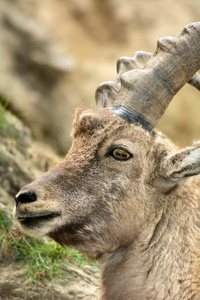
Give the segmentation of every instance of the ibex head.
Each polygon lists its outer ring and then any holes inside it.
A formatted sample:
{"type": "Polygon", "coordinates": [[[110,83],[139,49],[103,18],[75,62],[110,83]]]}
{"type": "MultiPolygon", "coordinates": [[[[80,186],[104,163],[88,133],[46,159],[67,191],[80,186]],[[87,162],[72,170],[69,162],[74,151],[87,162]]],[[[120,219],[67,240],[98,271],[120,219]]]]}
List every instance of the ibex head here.
{"type": "Polygon", "coordinates": [[[153,239],[153,233],[163,214],[175,199],[177,187],[186,184],[183,179],[200,173],[200,143],[180,151],[166,138],[153,130],[175,94],[188,82],[199,88],[199,74],[194,75],[200,68],[200,22],[186,26],[181,34],[176,38],[167,37],[158,41],[158,45],[154,55],[138,51],[133,58],[121,58],[117,64],[118,74],[116,81],[102,84],[97,88],[96,99],[99,108],[91,110],[78,109],[75,120],[73,134],[74,140],[71,149],[64,160],[42,176],[23,188],[16,196],[15,216],[23,230],[32,235],[48,235],[60,243],[73,246],[93,258],[98,258],[107,253],[113,253],[122,248],[131,245],[142,236],[143,242],[147,247],[153,239]]]}

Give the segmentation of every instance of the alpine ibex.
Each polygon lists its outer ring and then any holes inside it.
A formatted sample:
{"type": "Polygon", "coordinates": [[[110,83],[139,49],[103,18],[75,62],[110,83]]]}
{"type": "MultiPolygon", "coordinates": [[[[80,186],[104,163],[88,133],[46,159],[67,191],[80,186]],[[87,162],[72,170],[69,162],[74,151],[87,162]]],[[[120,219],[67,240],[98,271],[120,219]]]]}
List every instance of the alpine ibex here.
{"type": "Polygon", "coordinates": [[[101,259],[102,279],[102,300],[125,300],[200,299],[200,188],[200,142],[181,150],[163,135],[154,129],[174,95],[188,82],[200,90],[200,76],[197,72],[200,68],[200,22],[187,25],[177,38],[167,37],[159,40],[154,55],[138,51],[133,58],[120,58],[117,64],[118,75],[116,81],[101,84],[96,91],[97,109],[78,109],[74,124],[73,136],[74,140],[71,149],[63,161],[42,176],[23,188],[16,196],[15,216],[23,230],[31,235],[48,235],[62,245],[71,245],[92,258],[101,259]]]}

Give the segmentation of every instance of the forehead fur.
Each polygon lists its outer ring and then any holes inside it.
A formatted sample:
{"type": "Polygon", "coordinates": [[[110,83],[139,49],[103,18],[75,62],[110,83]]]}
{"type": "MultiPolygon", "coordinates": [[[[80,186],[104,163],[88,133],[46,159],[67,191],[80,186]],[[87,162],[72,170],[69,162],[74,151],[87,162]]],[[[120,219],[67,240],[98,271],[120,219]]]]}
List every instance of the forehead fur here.
{"type": "Polygon", "coordinates": [[[110,109],[105,108],[97,109],[99,108],[89,110],[83,108],[81,108],[77,109],[75,118],[74,123],[74,129],[72,134],[73,138],[79,135],[86,134],[92,135],[95,129],[102,127],[102,129],[105,125],[105,124],[112,120],[113,116],[109,110],[110,109]]]}
{"type": "Polygon", "coordinates": [[[112,139],[121,138],[123,137],[147,146],[146,143],[148,143],[152,140],[152,136],[139,125],[137,124],[130,123],[114,114],[107,108],[98,108],[89,110],[81,108],[77,110],[75,119],[74,124],[74,129],[72,135],[74,138],[79,137],[89,138],[89,136],[93,136],[97,142],[94,143],[98,144],[97,140],[105,140],[107,136],[107,138],[111,138],[110,134],[112,135],[112,139]]]}

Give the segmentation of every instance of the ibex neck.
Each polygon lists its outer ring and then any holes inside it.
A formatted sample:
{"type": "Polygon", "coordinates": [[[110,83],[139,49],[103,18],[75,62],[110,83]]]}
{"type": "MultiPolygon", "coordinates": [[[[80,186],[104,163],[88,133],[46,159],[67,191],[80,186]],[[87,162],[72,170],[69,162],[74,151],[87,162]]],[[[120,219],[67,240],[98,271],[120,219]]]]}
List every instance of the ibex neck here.
{"type": "Polygon", "coordinates": [[[183,204],[184,214],[181,215],[181,209],[179,204],[179,211],[177,211],[176,206],[170,208],[170,211],[164,211],[159,220],[154,226],[149,226],[148,231],[142,233],[138,240],[128,247],[119,249],[116,253],[105,255],[102,264],[102,273],[103,293],[102,300],[145,300],[149,299],[168,300],[174,299],[179,300],[200,299],[200,252],[198,248],[199,230],[196,224],[196,220],[198,212],[193,210],[196,204],[191,202],[191,206],[187,209],[183,204]]]}

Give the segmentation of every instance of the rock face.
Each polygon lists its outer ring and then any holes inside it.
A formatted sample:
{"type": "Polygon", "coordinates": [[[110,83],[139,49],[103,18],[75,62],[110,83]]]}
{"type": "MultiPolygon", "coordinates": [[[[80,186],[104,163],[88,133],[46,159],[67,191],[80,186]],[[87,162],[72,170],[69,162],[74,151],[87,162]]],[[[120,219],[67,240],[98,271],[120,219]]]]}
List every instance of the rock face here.
{"type": "Polygon", "coordinates": [[[0,125],[0,202],[12,208],[14,204],[14,197],[21,187],[33,180],[59,161],[59,159],[48,147],[46,151],[42,150],[37,144],[33,142],[30,130],[22,124],[22,122],[11,114],[0,109],[0,119],[3,113],[3,120],[0,125]]]}
{"type": "Polygon", "coordinates": [[[59,118],[63,120],[73,114],[72,108],[64,109],[62,103],[65,98],[66,89],[65,82],[68,85],[67,81],[65,77],[75,69],[75,62],[63,48],[53,41],[51,34],[39,23],[34,19],[29,10],[30,0],[25,3],[18,1],[1,1],[1,15],[0,17],[2,29],[0,52],[3,58],[0,72],[2,77],[0,89],[2,95],[7,98],[12,99],[11,103],[13,111],[24,112],[26,115],[25,120],[28,125],[31,126],[33,133],[38,139],[42,140],[46,139],[50,144],[59,149],[59,143],[55,138],[58,132],[63,136],[64,142],[61,147],[66,147],[66,128],[64,133],[59,118]],[[54,107],[58,99],[60,105],[54,107]]]}
{"type": "MultiPolygon", "coordinates": [[[[14,112],[25,114],[24,120],[32,130],[34,137],[41,141],[45,141],[60,152],[65,153],[71,142],[70,135],[75,108],[81,105],[94,105],[94,95],[96,87],[103,81],[115,79],[115,64],[118,56],[132,56],[136,50],[142,50],[150,52],[155,51],[157,39],[167,35],[177,35],[187,23],[199,21],[199,1],[153,1],[145,0],[141,1],[91,0],[66,0],[62,1],[50,0],[39,1],[31,0],[1,0],[0,21],[1,32],[0,39],[0,54],[1,58],[0,71],[1,76],[0,85],[0,94],[6,99],[11,99],[11,107],[14,112]]],[[[198,93],[191,87],[178,95],[168,110],[166,116],[161,123],[161,129],[164,128],[165,133],[183,144],[190,142],[193,137],[198,138],[200,123],[198,116],[199,108],[198,93]],[[185,123],[186,113],[190,123],[185,123]]]]}

